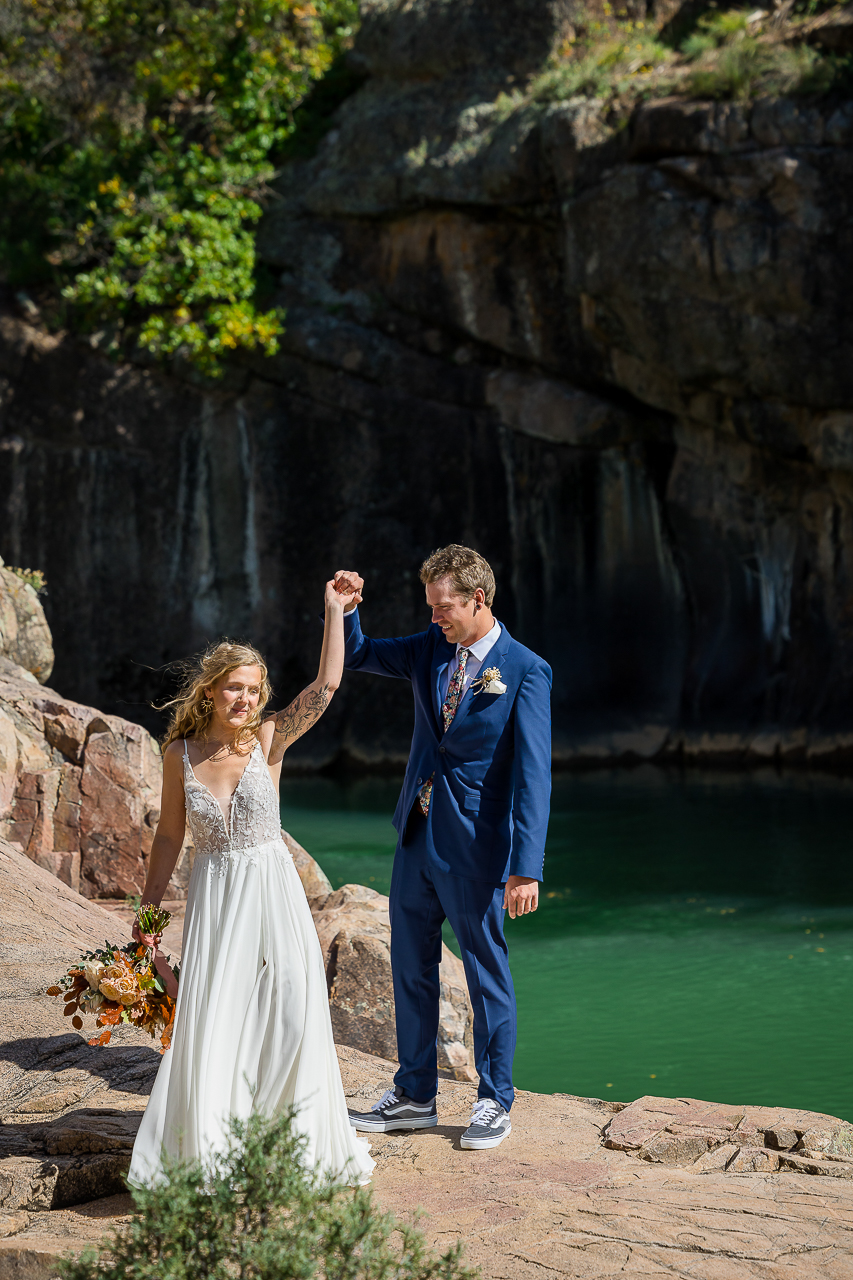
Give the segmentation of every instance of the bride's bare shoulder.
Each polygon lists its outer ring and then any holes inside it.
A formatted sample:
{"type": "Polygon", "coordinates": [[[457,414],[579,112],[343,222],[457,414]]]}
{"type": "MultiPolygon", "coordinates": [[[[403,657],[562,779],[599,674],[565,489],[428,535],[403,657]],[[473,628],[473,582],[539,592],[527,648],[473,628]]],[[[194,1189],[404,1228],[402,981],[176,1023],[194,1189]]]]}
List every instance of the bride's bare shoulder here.
{"type": "Polygon", "coordinates": [[[177,739],[170,743],[164,752],[164,760],[173,760],[175,757],[183,759],[184,749],[184,739],[177,739]]]}

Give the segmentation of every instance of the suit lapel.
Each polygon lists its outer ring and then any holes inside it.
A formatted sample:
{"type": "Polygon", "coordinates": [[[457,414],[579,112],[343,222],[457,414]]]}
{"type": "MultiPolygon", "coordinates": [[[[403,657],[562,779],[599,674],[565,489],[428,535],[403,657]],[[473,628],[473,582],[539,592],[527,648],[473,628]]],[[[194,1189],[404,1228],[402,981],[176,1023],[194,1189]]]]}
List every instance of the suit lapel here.
{"type": "MultiPolygon", "coordinates": [[[[489,667],[497,665],[499,668],[505,660],[511,639],[505,627],[501,623],[501,635],[496,643],[486,656],[479,674],[489,667]]],[[[451,734],[457,726],[466,716],[474,698],[488,696],[481,692],[476,693],[469,687],[457,709],[456,713],[452,722],[446,733],[451,734]]]]}
{"type": "Polygon", "coordinates": [[[453,649],[445,639],[443,635],[440,635],[440,641],[436,646],[431,668],[431,701],[439,737],[443,735],[443,724],[441,712],[442,701],[441,690],[441,685],[443,677],[451,660],[453,649]]]}
{"type": "Polygon", "coordinates": [[[441,730],[442,727],[442,717],[441,710],[442,704],[441,689],[443,677],[449,665],[449,660],[441,660],[438,664],[435,670],[433,682],[433,707],[437,722],[441,730]]]}

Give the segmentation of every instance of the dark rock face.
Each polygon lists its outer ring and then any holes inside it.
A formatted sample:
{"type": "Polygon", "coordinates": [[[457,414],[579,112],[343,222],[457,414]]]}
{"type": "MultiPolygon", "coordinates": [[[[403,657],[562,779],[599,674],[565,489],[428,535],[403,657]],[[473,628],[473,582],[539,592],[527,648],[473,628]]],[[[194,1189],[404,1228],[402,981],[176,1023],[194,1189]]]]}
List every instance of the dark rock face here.
{"type": "Polygon", "coordinates": [[[362,6],[362,25],[357,46],[360,57],[373,75],[394,75],[404,78],[420,75],[446,76],[449,71],[499,67],[523,73],[535,70],[549,56],[557,33],[566,25],[578,5],[569,0],[458,0],[452,5],[445,0],[419,0],[403,4],[396,0],[367,0],[362,6]]]}
{"type": "MultiPolygon", "coordinates": [[[[279,695],[289,697],[315,672],[322,579],[337,567],[358,567],[367,578],[364,625],[377,636],[413,632],[427,620],[416,568],[430,549],[452,540],[475,543],[494,564],[499,618],[554,666],[555,757],[567,762],[634,758],[774,758],[842,763],[853,753],[853,349],[851,343],[853,104],[659,102],[640,106],[626,129],[613,133],[595,100],[526,106],[505,96],[568,30],[570,4],[377,0],[368,7],[356,54],[370,78],[343,106],[314,159],[287,167],[258,244],[289,313],[282,351],[273,360],[247,358],[214,390],[133,366],[114,367],[67,339],[48,339],[9,317],[2,330],[3,415],[0,442],[0,555],[45,569],[57,661],[53,681],[71,696],[155,725],[145,703],[161,688],[153,669],[222,633],[250,637],[268,653],[279,695]]],[[[409,742],[409,691],[395,682],[352,677],[289,764],[325,764],[340,750],[368,763],[402,762],[409,742]]]]}

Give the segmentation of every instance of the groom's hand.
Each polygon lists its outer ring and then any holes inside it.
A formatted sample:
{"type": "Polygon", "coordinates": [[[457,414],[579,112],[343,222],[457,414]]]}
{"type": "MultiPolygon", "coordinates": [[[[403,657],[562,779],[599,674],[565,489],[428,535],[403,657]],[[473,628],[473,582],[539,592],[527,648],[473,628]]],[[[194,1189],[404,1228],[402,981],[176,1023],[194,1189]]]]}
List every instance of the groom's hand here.
{"type": "Polygon", "coordinates": [[[524,915],[537,910],[539,893],[539,882],[533,878],[514,875],[509,875],[506,884],[503,904],[512,919],[519,915],[524,915]]]}
{"type": "Polygon", "coordinates": [[[334,582],[335,590],[340,594],[355,597],[344,607],[344,613],[351,612],[362,599],[361,593],[365,580],[354,571],[346,571],[338,570],[334,576],[334,582]]]}

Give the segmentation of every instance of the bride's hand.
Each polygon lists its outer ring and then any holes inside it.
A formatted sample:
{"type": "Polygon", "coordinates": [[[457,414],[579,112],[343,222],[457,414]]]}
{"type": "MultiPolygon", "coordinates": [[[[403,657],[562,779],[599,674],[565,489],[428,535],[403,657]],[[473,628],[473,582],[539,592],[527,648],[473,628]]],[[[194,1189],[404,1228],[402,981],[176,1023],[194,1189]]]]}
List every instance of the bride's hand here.
{"type": "Polygon", "coordinates": [[[159,943],[161,935],[153,935],[143,934],[140,930],[138,922],[134,921],[132,932],[132,939],[136,942],[147,947],[151,950],[155,949],[159,943]]]}
{"type": "Polygon", "coordinates": [[[334,576],[335,590],[340,597],[345,598],[350,602],[345,605],[344,612],[350,612],[358,604],[362,602],[362,591],[364,584],[364,580],[356,571],[347,571],[337,570],[334,576]]]}
{"type": "Polygon", "coordinates": [[[326,582],[325,595],[326,608],[331,610],[340,609],[347,612],[361,602],[362,598],[359,590],[349,581],[343,582],[344,590],[340,589],[337,579],[326,582]]]}

